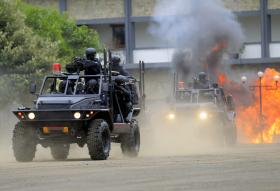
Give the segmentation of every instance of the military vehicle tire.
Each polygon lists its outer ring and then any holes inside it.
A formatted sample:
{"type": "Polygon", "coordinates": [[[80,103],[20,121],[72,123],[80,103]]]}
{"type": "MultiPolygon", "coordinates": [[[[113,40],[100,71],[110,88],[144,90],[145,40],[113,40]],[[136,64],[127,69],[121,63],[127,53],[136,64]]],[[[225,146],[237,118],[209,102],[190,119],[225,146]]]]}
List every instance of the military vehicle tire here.
{"type": "Polygon", "coordinates": [[[94,119],[90,124],[88,130],[87,141],[87,145],[89,152],[89,154],[92,160],[105,160],[108,158],[111,146],[110,133],[109,125],[108,124],[105,120],[101,119],[94,119]]]}
{"type": "Polygon", "coordinates": [[[51,145],[50,148],[52,156],[55,160],[66,160],[69,154],[70,144],[53,144],[55,145],[51,145]]]}
{"type": "Polygon", "coordinates": [[[32,128],[24,126],[23,125],[21,122],[18,122],[15,126],[13,133],[12,144],[14,155],[17,161],[22,162],[28,162],[32,161],[35,156],[37,142],[36,137],[36,132],[34,128],[32,128]]]}
{"type": "Polygon", "coordinates": [[[131,125],[130,133],[125,134],[121,136],[121,148],[122,152],[125,156],[132,157],[137,157],[140,149],[140,132],[139,127],[136,121],[133,121],[131,125]]]}

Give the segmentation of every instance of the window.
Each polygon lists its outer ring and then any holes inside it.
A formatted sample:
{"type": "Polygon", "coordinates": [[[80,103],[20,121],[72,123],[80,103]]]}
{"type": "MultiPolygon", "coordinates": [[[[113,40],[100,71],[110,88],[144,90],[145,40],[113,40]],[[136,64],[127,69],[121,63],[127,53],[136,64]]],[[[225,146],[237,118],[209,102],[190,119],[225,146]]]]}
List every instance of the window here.
{"type": "Polygon", "coordinates": [[[112,29],[113,41],[113,48],[118,49],[125,48],[125,29],[124,25],[111,25],[112,29]]]}

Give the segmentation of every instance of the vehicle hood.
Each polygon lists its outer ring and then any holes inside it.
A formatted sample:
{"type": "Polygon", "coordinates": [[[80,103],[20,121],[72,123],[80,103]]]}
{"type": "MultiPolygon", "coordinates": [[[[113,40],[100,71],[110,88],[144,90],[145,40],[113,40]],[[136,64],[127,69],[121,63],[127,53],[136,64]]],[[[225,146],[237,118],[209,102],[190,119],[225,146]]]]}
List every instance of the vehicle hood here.
{"type": "Polygon", "coordinates": [[[179,110],[189,111],[204,110],[211,111],[216,112],[214,111],[219,111],[220,109],[216,104],[212,103],[177,103],[173,105],[174,109],[179,110]]]}
{"type": "Polygon", "coordinates": [[[70,109],[78,105],[87,101],[95,102],[99,102],[100,100],[100,98],[96,96],[90,97],[82,96],[68,97],[64,96],[66,97],[39,97],[36,102],[36,109],[70,109]]]}

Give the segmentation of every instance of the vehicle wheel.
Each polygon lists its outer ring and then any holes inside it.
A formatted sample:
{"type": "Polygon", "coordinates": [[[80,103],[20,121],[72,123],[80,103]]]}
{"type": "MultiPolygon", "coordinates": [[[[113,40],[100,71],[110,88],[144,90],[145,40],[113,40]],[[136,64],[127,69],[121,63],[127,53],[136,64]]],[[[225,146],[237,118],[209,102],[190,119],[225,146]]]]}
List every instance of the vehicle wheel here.
{"type": "Polygon", "coordinates": [[[36,133],[34,128],[32,128],[24,126],[23,125],[21,122],[18,122],[15,126],[13,133],[12,144],[14,155],[17,161],[22,162],[28,162],[32,161],[35,156],[37,142],[36,137],[36,133]]]}
{"type": "Polygon", "coordinates": [[[96,119],[92,121],[88,129],[87,142],[88,149],[89,151],[89,156],[90,154],[92,160],[105,160],[108,158],[111,146],[110,134],[110,130],[108,124],[105,120],[101,119],[96,119]]]}
{"type": "Polygon", "coordinates": [[[140,131],[138,125],[136,121],[133,121],[131,125],[130,133],[122,135],[121,138],[121,146],[122,152],[125,156],[132,157],[137,157],[140,149],[140,131]]]}
{"type": "Polygon", "coordinates": [[[232,124],[227,130],[225,134],[225,141],[227,146],[232,146],[236,144],[237,140],[237,130],[235,124],[232,124]]]}
{"type": "Polygon", "coordinates": [[[51,146],[50,145],[51,153],[52,155],[55,160],[66,160],[69,154],[70,144],[55,144],[51,146]]]}

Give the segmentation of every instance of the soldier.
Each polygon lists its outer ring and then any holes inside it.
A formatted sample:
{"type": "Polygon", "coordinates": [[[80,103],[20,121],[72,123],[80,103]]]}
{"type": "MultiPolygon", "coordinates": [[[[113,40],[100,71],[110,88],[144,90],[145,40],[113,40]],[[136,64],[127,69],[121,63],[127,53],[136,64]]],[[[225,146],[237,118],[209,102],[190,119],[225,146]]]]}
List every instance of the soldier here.
{"type": "Polygon", "coordinates": [[[120,72],[119,73],[119,75],[117,79],[118,79],[116,85],[117,85],[116,88],[121,92],[119,96],[121,97],[121,100],[119,100],[121,103],[121,109],[126,121],[128,121],[131,119],[133,111],[132,109],[133,107],[133,103],[131,102],[135,102],[139,100],[138,99],[134,98],[138,96],[136,92],[136,87],[133,86],[135,85],[125,85],[125,82],[128,82],[130,78],[132,78],[128,71],[124,69],[120,62],[121,61],[119,57],[115,56],[113,56],[111,62],[112,60],[112,71],[120,72]]]}
{"type": "Polygon", "coordinates": [[[98,75],[102,73],[102,69],[100,61],[96,58],[96,49],[92,48],[87,48],[85,53],[86,55],[86,59],[84,58],[76,57],[73,61],[72,63],[66,65],[66,70],[70,73],[75,73],[75,72],[79,73],[80,71],[84,71],[84,74],[87,75],[98,75]]]}
{"type": "Polygon", "coordinates": [[[100,61],[96,58],[96,49],[92,48],[87,48],[86,51],[86,59],[87,59],[84,64],[83,66],[85,71],[85,75],[97,75],[101,74],[101,71],[102,69],[100,61]]]}
{"type": "Polygon", "coordinates": [[[198,81],[196,78],[194,81],[194,89],[208,89],[210,88],[210,84],[208,80],[207,81],[207,76],[205,72],[200,72],[198,75],[198,81]]]}
{"type": "Polygon", "coordinates": [[[131,76],[128,71],[124,69],[122,65],[120,65],[120,61],[121,61],[119,57],[115,56],[113,56],[112,59],[112,70],[115,71],[119,72],[120,75],[127,76],[131,76]]]}
{"type": "Polygon", "coordinates": [[[87,86],[86,93],[89,94],[94,94],[98,93],[98,82],[94,79],[92,79],[87,82],[87,86]]]}

